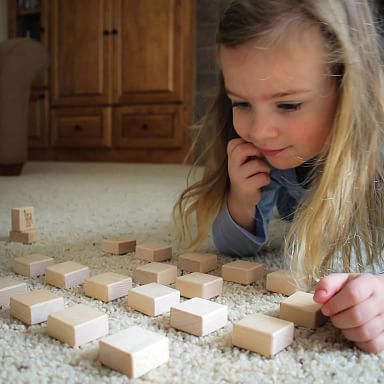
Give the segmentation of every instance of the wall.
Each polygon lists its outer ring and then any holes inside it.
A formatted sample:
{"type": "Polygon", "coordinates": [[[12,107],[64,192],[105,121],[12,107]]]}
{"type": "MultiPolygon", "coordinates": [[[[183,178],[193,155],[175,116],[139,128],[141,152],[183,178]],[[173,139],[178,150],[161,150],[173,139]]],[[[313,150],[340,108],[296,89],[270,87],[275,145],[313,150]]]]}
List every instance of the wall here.
{"type": "Polygon", "coordinates": [[[2,41],[6,39],[7,37],[7,0],[0,0],[0,41],[2,41]]]}

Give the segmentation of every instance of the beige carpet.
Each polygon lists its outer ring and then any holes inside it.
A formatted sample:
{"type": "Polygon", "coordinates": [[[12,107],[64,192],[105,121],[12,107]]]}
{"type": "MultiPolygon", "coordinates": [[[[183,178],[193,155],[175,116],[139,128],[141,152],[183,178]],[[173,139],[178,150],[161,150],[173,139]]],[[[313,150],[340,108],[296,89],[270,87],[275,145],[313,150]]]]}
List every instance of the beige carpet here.
{"type": "MultiPolygon", "coordinates": [[[[28,163],[21,177],[0,179],[0,277],[8,276],[27,283],[30,290],[44,287],[43,280],[24,278],[13,273],[10,266],[13,257],[37,252],[54,257],[57,262],[75,260],[89,266],[93,274],[110,271],[131,275],[135,267],[144,263],[136,259],[134,254],[119,256],[105,256],[100,249],[101,240],[104,236],[133,234],[139,242],[158,240],[174,246],[172,263],[177,263],[177,256],[183,251],[176,246],[170,218],[171,206],[185,183],[186,166],[161,165],[59,163],[28,163]],[[10,209],[15,206],[35,206],[37,225],[41,232],[41,240],[32,246],[7,242],[10,225],[10,209]]],[[[67,290],[48,288],[64,297],[66,307],[78,303],[85,303],[108,313],[111,334],[133,325],[138,325],[168,336],[170,341],[170,359],[168,363],[133,381],[137,383],[318,383],[384,383],[384,355],[371,355],[362,352],[349,343],[329,324],[315,331],[297,327],[293,344],[270,359],[230,346],[232,322],[256,312],[277,315],[282,296],[265,291],[265,280],[248,287],[225,282],[223,295],[213,300],[229,306],[229,320],[225,328],[201,338],[171,329],[168,314],[153,319],[127,308],[125,298],[107,304],[85,297],[81,287],[67,290]]],[[[46,323],[29,327],[10,317],[8,309],[0,311],[0,383],[124,383],[131,382],[125,376],[102,366],[98,361],[98,342],[94,341],[78,348],[71,348],[49,337],[46,333],[46,323]]],[[[266,262],[268,272],[277,269],[281,263],[279,250],[280,236],[284,231],[284,225],[276,220],[272,224],[272,242],[256,261],[266,262]]],[[[220,255],[220,267],[213,273],[220,276],[221,264],[233,260],[220,255]]],[[[209,239],[203,249],[213,251],[209,239]]]]}

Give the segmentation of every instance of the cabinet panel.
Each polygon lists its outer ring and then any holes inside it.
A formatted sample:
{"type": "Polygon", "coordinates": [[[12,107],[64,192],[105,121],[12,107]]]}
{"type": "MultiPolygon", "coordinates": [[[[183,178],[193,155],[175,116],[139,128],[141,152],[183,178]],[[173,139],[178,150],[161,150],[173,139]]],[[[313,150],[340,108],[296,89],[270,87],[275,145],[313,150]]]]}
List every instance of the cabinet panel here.
{"type": "Polygon", "coordinates": [[[51,34],[52,38],[51,47],[51,77],[52,105],[80,105],[109,103],[110,99],[110,60],[111,56],[110,27],[110,0],[51,0],[51,34]]]}
{"type": "Polygon", "coordinates": [[[183,138],[183,130],[181,126],[181,107],[177,106],[142,106],[138,107],[124,107],[116,108],[114,114],[113,142],[113,146],[119,148],[176,148],[181,146],[183,138]]]}
{"type": "Polygon", "coordinates": [[[48,110],[49,106],[48,99],[48,93],[45,91],[32,91],[29,107],[29,131],[28,136],[30,148],[31,147],[37,148],[46,147],[49,145],[49,115],[48,110]]]}
{"type": "MultiPolygon", "coordinates": [[[[179,0],[114,0],[113,23],[115,32],[114,39],[114,94],[115,102],[157,102],[161,101],[172,102],[181,101],[182,88],[181,61],[183,57],[183,36],[181,28],[183,12],[179,0]]],[[[184,5],[188,7],[189,2],[185,1],[184,5]]]]}
{"type": "Polygon", "coordinates": [[[52,144],[57,147],[109,147],[111,140],[110,128],[111,124],[111,112],[110,108],[87,108],[75,109],[57,109],[52,112],[52,144]]]}

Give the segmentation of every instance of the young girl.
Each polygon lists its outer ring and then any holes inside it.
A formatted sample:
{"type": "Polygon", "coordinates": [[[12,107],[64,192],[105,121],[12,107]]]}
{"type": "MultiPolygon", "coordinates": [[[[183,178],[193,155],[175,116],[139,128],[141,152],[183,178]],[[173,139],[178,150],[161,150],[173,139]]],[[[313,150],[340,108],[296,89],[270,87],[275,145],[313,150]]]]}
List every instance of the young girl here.
{"type": "Polygon", "coordinates": [[[323,304],[322,310],[343,333],[365,351],[376,352],[384,350],[384,276],[362,271],[375,272],[382,261],[384,212],[383,201],[383,165],[382,160],[384,112],[384,88],[379,49],[379,41],[369,0],[236,0],[229,5],[220,23],[217,37],[220,74],[217,96],[201,124],[195,143],[203,143],[204,150],[197,162],[205,159],[204,173],[201,180],[189,186],[182,194],[174,209],[177,227],[182,238],[189,241],[190,248],[196,248],[212,228],[214,243],[220,252],[236,256],[254,256],[268,239],[268,224],[275,204],[284,215],[293,220],[284,251],[293,272],[321,279],[315,289],[315,301],[323,304]],[[346,274],[336,274],[339,265],[346,274]],[[195,218],[198,232],[191,229],[195,218]]]}

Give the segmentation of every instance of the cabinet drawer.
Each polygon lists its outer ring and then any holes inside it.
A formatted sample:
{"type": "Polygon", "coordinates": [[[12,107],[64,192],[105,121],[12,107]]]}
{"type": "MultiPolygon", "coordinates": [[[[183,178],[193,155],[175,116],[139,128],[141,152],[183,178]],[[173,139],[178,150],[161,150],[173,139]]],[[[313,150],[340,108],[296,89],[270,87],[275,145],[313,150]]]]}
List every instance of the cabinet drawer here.
{"type": "Polygon", "coordinates": [[[126,148],[174,148],[181,146],[183,135],[183,128],[181,125],[181,107],[177,106],[136,106],[134,107],[126,107],[116,108],[114,116],[113,147],[126,148]]]}
{"type": "Polygon", "coordinates": [[[54,110],[52,115],[53,145],[57,147],[109,147],[111,139],[110,136],[110,115],[111,113],[109,108],[96,108],[92,109],[60,109],[54,110]]]}

